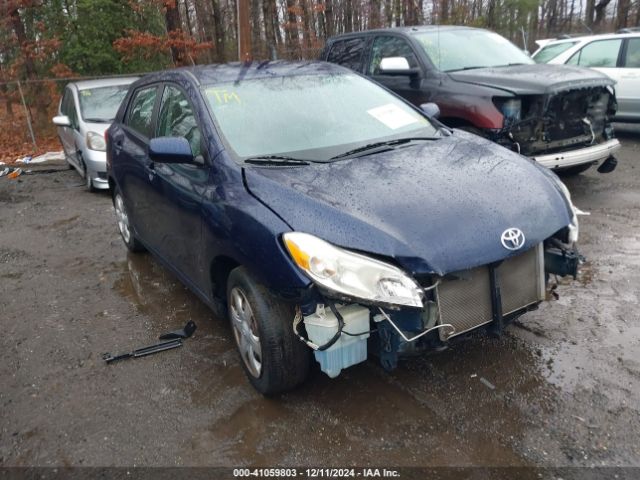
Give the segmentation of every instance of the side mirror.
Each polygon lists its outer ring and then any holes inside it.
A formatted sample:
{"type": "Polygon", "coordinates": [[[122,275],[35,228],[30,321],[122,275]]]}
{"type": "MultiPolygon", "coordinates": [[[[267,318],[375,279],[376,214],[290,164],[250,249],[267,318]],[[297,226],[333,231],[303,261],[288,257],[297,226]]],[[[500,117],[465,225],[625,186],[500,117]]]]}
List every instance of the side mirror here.
{"type": "Polygon", "coordinates": [[[438,118],[440,114],[440,110],[437,104],[436,103],[428,102],[430,103],[425,103],[420,105],[420,109],[425,113],[428,118],[432,119],[436,119],[438,118]]]}
{"type": "Polygon", "coordinates": [[[421,74],[419,68],[411,68],[408,61],[405,57],[386,57],[381,59],[379,67],[379,73],[385,75],[417,77],[421,74]]]}
{"type": "Polygon", "coordinates": [[[189,143],[185,137],[158,137],[151,140],[149,146],[149,157],[152,161],[160,163],[171,163],[175,164],[186,163],[194,163],[194,157],[189,143]]]}
{"type": "Polygon", "coordinates": [[[65,115],[59,115],[54,117],[53,117],[52,121],[56,126],[65,127],[70,127],[71,123],[69,117],[65,115]]]}

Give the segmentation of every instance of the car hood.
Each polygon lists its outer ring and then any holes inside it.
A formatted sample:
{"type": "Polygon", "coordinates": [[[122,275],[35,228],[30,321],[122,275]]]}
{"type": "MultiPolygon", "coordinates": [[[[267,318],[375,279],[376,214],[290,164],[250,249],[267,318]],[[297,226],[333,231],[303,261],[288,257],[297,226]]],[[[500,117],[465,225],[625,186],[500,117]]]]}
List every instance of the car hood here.
{"type": "Polygon", "coordinates": [[[498,261],[534,246],[570,223],[569,211],[564,197],[547,172],[533,162],[487,140],[456,130],[454,135],[434,141],[382,153],[324,164],[290,167],[249,167],[244,169],[246,185],[250,192],[284,220],[293,230],[308,233],[345,248],[392,258],[404,268],[415,274],[430,273],[444,274],[498,261]],[[520,228],[526,236],[525,246],[517,252],[506,250],[501,243],[501,234],[510,227],[520,228]]]}
{"type": "Polygon", "coordinates": [[[501,89],[516,95],[553,93],[570,89],[595,86],[615,85],[615,81],[602,73],[591,69],[563,65],[541,64],[533,64],[502,67],[483,68],[454,72],[450,72],[449,76],[456,81],[501,89]]]}

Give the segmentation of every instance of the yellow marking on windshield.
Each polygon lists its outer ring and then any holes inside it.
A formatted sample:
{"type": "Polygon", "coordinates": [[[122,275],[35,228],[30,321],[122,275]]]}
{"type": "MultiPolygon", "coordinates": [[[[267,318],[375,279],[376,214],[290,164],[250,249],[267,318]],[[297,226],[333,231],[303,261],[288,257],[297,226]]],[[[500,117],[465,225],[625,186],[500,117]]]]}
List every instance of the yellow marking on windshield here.
{"type": "Polygon", "coordinates": [[[207,89],[207,95],[214,100],[219,104],[224,104],[235,103],[240,104],[242,103],[239,96],[236,92],[225,90],[227,89],[217,89],[207,89]]]}

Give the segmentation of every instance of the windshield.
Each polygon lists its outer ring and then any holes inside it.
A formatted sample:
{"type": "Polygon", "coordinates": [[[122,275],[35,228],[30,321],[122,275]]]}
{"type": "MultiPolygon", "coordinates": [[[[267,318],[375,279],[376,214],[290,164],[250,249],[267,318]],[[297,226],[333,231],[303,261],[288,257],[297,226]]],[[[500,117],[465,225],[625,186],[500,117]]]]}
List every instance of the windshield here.
{"type": "Polygon", "coordinates": [[[437,135],[437,130],[426,118],[402,101],[370,81],[353,74],[325,74],[321,75],[304,75],[247,80],[205,87],[204,92],[220,129],[227,143],[236,154],[244,159],[257,156],[282,155],[308,160],[324,161],[358,147],[377,142],[407,137],[429,137],[437,135]]]}
{"type": "Polygon", "coordinates": [[[515,64],[533,64],[533,60],[517,47],[500,35],[483,30],[464,29],[456,30],[443,29],[417,33],[414,35],[426,52],[435,66],[442,71],[452,71],[476,68],[504,66],[515,64]]]}
{"type": "Polygon", "coordinates": [[[554,44],[545,46],[535,54],[534,54],[533,58],[536,63],[546,63],[553,59],[573,46],[578,42],[563,42],[565,43],[554,44]]]}
{"type": "Polygon", "coordinates": [[[108,123],[113,121],[116,115],[118,109],[128,90],[129,85],[113,86],[79,90],[80,108],[82,117],[85,121],[92,122],[108,123]]]}

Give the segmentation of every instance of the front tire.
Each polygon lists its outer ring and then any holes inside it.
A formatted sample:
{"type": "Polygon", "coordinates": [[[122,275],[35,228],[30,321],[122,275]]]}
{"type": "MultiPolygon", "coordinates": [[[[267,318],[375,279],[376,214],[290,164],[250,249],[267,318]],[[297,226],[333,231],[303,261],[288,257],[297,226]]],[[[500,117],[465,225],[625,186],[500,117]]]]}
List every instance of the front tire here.
{"type": "Polygon", "coordinates": [[[244,267],[238,267],[231,272],[227,284],[228,315],[245,374],[255,389],[264,395],[273,395],[293,389],[305,380],[309,371],[311,353],[307,346],[298,340],[293,332],[292,325],[295,313],[294,307],[278,299],[266,288],[253,279],[244,267]]]}
{"type": "Polygon", "coordinates": [[[114,190],[113,201],[117,224],[122,240],[129,251],[136,253],[145,251],[144,247],[137,238],[131,225],[128,213],[121,193],[119,189],[115,186],[114,190]]]}

